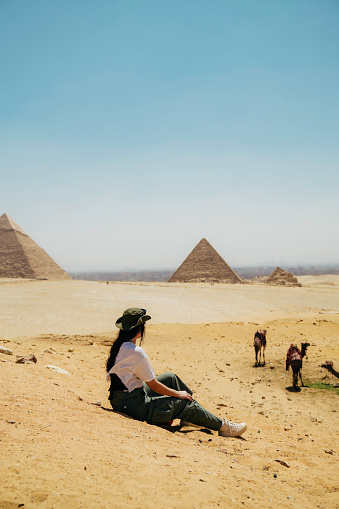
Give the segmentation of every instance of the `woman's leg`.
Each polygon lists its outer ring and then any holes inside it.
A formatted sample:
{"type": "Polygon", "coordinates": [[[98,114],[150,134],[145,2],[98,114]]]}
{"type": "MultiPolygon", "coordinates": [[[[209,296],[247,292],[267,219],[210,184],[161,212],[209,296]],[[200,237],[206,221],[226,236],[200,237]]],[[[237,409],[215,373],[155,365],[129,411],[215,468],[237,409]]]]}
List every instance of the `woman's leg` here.
{"type": "Polygon", "coordinates": [[[202,427],[205,427],[212,430],[219,430],[222,425],[222,420],[201,406],[196,400],[190,401],[186,399],[181,399],[173,397],[168,397],[157,397],[151,398],[151,422],[168,422],[175,419],[182,419],[202,427]]]}
{"type": "MultiPolygon", "coordinates": [[[[174,397],[163,396],[150,390],[146,383],[143,388],[136,389],[130,393],[120,392],[115,393],[115,397],[111,402],[114,409],[127,414],[137,419],[155,423],[162,422],[168,422],[175,419],[184,419],[184,420],[212,430],[219,430],[222,424],[222,420],[204,408],[195,400],[191,401],[174,397]]],[[[192,392],[176,374],[172,373],[166,373],[157,377],[157,380],[169,387],[179,391],[184,390],[192,394],[192,392]]]]}
{"type": "MultiPolygon", "coordinates": [[[[174,397],[162,396],[152,390],[144,383],[144,388],[151,401],[151,422],[168,422],[175,419],[183,419],[199,426],[214,430],[219,430],[222,424],[222,420],[204,408],[195,400],[191,401],[174,397]]],[[[192,395],[193,391],[174,373],[168,372],[156,377],[157,380],[172,389],[180,391],[185,391],[192,395]]]]}
{"type": "Polygon", "coordinates": [[[143,387],[135,389],[130,393],[120,391],[113,393],[112,397],[110,400],[112,406],[114,410],[130,416],[138,420],[151,422],[151,411],[152,413],[151,399],[147,396],[143,387]]]}
{"type": "Polygon", "coordinates": [[[141,421],[146,421],[152,423],[168,422],[174,419],[181,419],[205,428],[217,431],[223,436],[237,436],[243,433],[247,428],[246,424],[236,424],[228,421],[224,422],[219,418],[204,408],[196,400],[190,401],[172,397],[162,396],[151,398],[146,394],[143,388],[139,388],[129,393],[114,393],[112,399],[110,400],[114,410],[121,412],[141,421]]]}

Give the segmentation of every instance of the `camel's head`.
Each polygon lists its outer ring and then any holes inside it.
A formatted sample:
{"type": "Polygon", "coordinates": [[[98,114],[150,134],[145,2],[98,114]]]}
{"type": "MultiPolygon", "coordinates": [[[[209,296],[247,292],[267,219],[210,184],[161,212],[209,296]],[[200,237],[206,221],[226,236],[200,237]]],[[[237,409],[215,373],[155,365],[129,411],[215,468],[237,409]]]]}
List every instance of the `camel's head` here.
{"type": "Polygon", "coordinates": [[[320,366],[323,368],[328,369],[333,368],[333,362],[331,361],[326,361],[325,363],[320,366]]]}
{"type": "Polygon", "coordinates": [[[306,359],[307,357],[306,352],[308,347],[310,346],[310,343],[306,342],[302,343],[301,344],[301,353],[303,358],[306,354],[306,359]]]}

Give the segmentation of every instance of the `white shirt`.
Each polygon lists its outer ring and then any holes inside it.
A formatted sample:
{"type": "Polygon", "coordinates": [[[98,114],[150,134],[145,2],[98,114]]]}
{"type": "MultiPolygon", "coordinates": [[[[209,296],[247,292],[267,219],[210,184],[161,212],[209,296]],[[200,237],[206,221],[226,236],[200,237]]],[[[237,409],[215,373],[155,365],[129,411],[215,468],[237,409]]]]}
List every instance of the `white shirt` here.
{"type": "Polygon", "coordinates": [[[143,382],[149,382],[155,378],[155,374],[151,364],[145,351],[140,347],[129,341],[122,344],[119,351],[114,365],[107,374],[107,379],[110,373],[114,373],[119,377],[128,390],[130,392],[137,388],[142,387],[143,382]]]}

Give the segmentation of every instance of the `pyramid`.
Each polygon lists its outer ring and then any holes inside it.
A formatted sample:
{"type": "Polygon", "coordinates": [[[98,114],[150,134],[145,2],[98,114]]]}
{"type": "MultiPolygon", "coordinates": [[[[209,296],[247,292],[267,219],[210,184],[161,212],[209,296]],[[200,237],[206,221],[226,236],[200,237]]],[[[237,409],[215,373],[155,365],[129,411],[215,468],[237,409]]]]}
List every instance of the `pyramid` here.
{"type": "Polygon", "coordinates": [[[227,283],[242,283],[242,281],[238,275],[234,272],[204,237],[191,252],[180,266],[169,279],[168,282],[204,282],[227,283]]]}
{"type": "Polygon", "coordinates": [[[3,214],[0,218],[0,278],[17,278],[40,279],[72,279],[52,258],[29,237],[21,227],[6,214],[3,214]]]}
{"type": "Polygon", "coordinates": [[[266,282],[268,284],[278,285],[283,286],[297,286],[301,287],[302,286],[298,281],[296,277],[294,277],[292,273],[285,272],[284,270],[279,267],[277,267],[268,278],[266,282]]]}

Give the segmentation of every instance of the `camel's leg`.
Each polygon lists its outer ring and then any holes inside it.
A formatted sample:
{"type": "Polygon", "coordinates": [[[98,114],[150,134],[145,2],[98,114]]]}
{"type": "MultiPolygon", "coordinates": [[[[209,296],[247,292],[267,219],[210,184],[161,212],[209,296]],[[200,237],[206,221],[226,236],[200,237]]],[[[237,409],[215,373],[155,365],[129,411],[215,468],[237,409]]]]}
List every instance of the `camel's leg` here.
{"type": "Polygon", "coordinates": [[[291,366],[293,373],[293,388],[296,389],[298,384],[298,375],[300,370],[300,366],[298,366],[298,362],[296,361],[291,361],[291,366]]]}
{"type": "Polygon", "coordinates": [[[298,385],[298,371],[293,371],[293,388],[295,388],[296,389],[298,385]]]}
{"type": "Polygon", "coordinates": [[[304,387],[304,386],[302,378],[302,371],[300,368],[299,375],[301,383],[301,386],[304,387]]]}
{"type": "Polygon", "coordinates": [[[255,366],[259,365],[258,364],[258,350],[256,346],[254,347],[255,349],[255,366]]]}
{"type": "Polygon", "coordinates": [[[265,365],[266,364],[265,359],[265,345],[263,345],[262,349],[263,347],[263,365],[265,365]]]}

